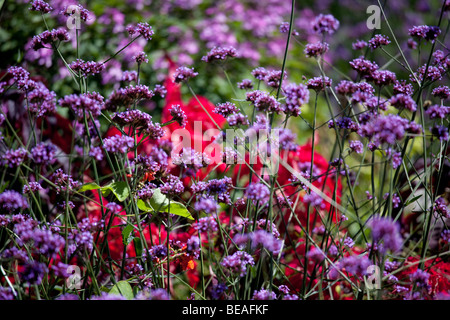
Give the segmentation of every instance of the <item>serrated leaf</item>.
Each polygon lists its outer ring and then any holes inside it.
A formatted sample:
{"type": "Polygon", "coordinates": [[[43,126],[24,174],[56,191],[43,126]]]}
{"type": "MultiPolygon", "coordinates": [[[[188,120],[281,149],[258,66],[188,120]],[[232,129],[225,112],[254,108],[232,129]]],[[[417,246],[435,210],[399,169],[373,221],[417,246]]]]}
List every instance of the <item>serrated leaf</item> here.
{"type": "Polygon", "coordinates": [[[121,295],[127,299],[131,301],[134,297],[133,291],[131,285],[126,281],[120,281],[115,285],[113,286],[109,292],[109,294],[121,295]]]}

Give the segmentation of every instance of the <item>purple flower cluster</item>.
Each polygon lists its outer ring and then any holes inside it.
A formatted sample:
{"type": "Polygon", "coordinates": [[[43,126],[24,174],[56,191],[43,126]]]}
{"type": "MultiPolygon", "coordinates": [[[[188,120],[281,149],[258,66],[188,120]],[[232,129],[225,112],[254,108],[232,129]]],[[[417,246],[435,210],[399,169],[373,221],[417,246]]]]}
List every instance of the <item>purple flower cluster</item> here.
{"type": "Polygon", "coordinates": [[[69,64],[69,68],[73,71],[78,74],[79,73],[84,77],[97,74],[101,72],[105,69],[105,64],[96,62],[94,61],[85,61],[81,59],[76,59],[76,60],[69,64]]]}
{"type": "Polygon", "coordinates": [[[47,164],[45,165],[53,164],[55,160],[56,150],[57,152],[57,147],[53,144],[50,142],[41,142],[31,149],[30,154],[31,152],[31,158],[35,164],[47,164]]]}
{"type": "Polygon", "coordinates": [[[391,43],[388,37],[384,35],[378,34],[376,34],[373,38],[369,40],[368,45],[370,49],[374,50],[382,46],[385,46],[391,43]]]}
{"type": "Polygon", "coordinates": [[[283,87],[283,93],[286,97],[285,102],[284,112],[288,115],[293,116],[299,116],[301,113],[301,106],[309,102],[309,92],[307,86],[303,84],[296,84],[292,83],[287,85],[283,87]]]}
{"type": "Polygon", "coordinates": [[[29,10],[32,11],[36,11],[44,13],[44,14],[47,13],[51,12],[53,9],[48,3],[42,0],[32,0],[30,3],[31,6],[30,6],[29,10]]]}
{"type": "Polygon", "coordinates": [[[167,180],[164,184],[160,186],[160,189],[161,193],[171,196],[174,196],[179,195],[184,192],[184,186],[182,181],[176,176],[169,174],[167,178],[167,180]]]}
{"type": "Polygon", "coordinates": [[[13,190],[6,190],[1,193],[0,194],[0,212],[5,213],[12,213],[19,210],[23,210],[28,208],[29,206],[27,199],[21,194],[13,190]]]}
{"type": "Polygon", "coordinates": [[[244,277],[247,273],[247,265],[254,266],[255,262],[252,256],[246,252],[242,251],[238,251],[233,254],[228,256],[227,256],[222,260],[221,265],[226,268],[230,270],[231,272],[235,274],[239,274],[240,277],[244,277]]]}
{"type": "Polygon", "coordinates": [[[238,112],[239,110],[234,103],[228,102],[223,103],[217,104],[213,112],[221,115],[224,117],[226,117],[232,114],[234,114],[238,112]]]}
{"type": "Polygon", "coordinates": [[[197,183],[192,185],[191,188],[192,192],[196,194],[201,194],[202,192],[205,196],[209,197],[213,197],[217,196],[218,201],[229,204],[231,203],[230,195],[229,194],[229,190],[232,186],[232,179],[228,177],[225,177],[221,179],[212,179],[207,182],[200,181],[197,183]]]}
{"type": "Polygon", "coordinates": [[[35,50],[38,50],[43,48],[47,48],[52,49],[46,45],[52,44],[57,41],[64,41],[66,42],[70,40],[70,37],[66,29],[54,29],[50,31],[47,30],[38,35],[34,36],[31,43],[31,47],[35,50]]]}
{"type": "Polygon", "coordinates": [[[194,68],[189,68],[184,66],[180,66],[182,67],[177,68],[173,76],[174,82],[177,83],[186,82],[192,78],[196,77],[199,74],[196,72],[194,72],[194,68]]]}
{"type": "Polygon", "coordinates": [[[370,221],[370,225],[372,232],[372,236],[374,243],[376,243],[380,252],[385,253],[388,251],[396,252],[402,248],[402,239],[400,233],[399,226],[395,222],[388,218],[376,217],[370,221]],[[382,244],[379,243],[382,242],[382,244]]]}
{"type": "Polygon", "coordinates": [[[335,17],[330,14],[319,14],[315,19],[312,24],[312,28],[316,33],[320,33],[324,34],[327,33],[331,35],[332,34],[336,32],[339,27],[340,23],[339,22],[335,17]]]}
{"type": "Polygon", "coordinates": [[[0,157],[1,161],[0,160],[1,165],[11,167],[9,168],[19,167],[24,161],[27,157],[28,155],[27,150],[21,147],[20,147],[16,149],[10,149],[6,150],[4,154],[0,157]]]}
{"type": "Polygon", "coordinates": [[[254,203],[259,202],[263,204],[264,204],[269,201],[270,195],[270,191],[268,187],[264,184],[260,183],[253,183],[249,185],[248,185],[245,191],[245,195],[248,199],[253,200],[254,203]]]}
{"type": "MultiPolygon", "coordinates": [[[[212,216],[207,216],[209,217],[205,217],[198,219],[198,221],[194,226],[195,229],[201,232],[206,232],[210,234],[210,233],[215,232],[218,230],[218,225],[215,218],[212,216]]],[[[213,208],[211,208],[206,208],[206,210],[209,210],[213,208]]],[[[207,206],[209,206],[209,204],[203,203],[207,206]]],[[[199,211],[196,207],[195,209],[199,211]]]]}
{"type": "Polygon", "coordinates": [[[206,56],[203,56],[201,60],[206,62],[208,63],[216,61],[223,61],[227,59],[228,57],[233,58],[238,56],[238,54],[235,48],[230,46],[231,47],[219,47],[215,46],[217,47],[212,48],[210,52],[208,52],[206,56]]]}
{"type": "Polygon", "coordinates": [[[128,26],[126,29],[130,36],[134,36],[136,34],[143,37],[147,41],[151,40],[153,35],[154,35],[154,32],[151,26],[147,23],[139,23],[135,26],[128,26]]]}
{"type": "Polygon", "coordinates": [[[415,26],[409,29],[409,32],[408,30],[410,36],[415,37],[419,39],[424,39],[429,41],[433,41],[440,35],[441,31],[438,26],[433,26],[421,25],[419,26],[415,26]]]}
{"type": "Polygon", "coordinates": [[[325,42],[319,42],[317,43],[310,43],[305,46],[304,52],[307,58],[308,57],[318,57],[324,55],[329,49],[329,44],[325,42]]]}
{"type": "Polygon", "coordinates": [[[103,148],[107,151],[113,153],[121,153],[123,154],[128,152],[128,150],[134,147],[134,139],[131,137],[123,135],[116,135],[104,139],[103,142],[103,148]]]}
{"type": "Polygon", "coordinates": [[[187,116],[183,110],[182,110],[180,105],[173,105],[169,111],[171,116],[172,116],[172,121],[176,121],[180,126],[184,128],[186,126],[187,122],[187,116]]]}
{"type": "Polygon", "coordinates": [[[314,90],[317,92],[325,90],[325,88],[330,87],[332,83],[332,80],[326,76],[322,77],[318,76],[320,77],[315,77],[308,80],[306,86],[307,84],[307,88],[310,89],[314,90]]]}

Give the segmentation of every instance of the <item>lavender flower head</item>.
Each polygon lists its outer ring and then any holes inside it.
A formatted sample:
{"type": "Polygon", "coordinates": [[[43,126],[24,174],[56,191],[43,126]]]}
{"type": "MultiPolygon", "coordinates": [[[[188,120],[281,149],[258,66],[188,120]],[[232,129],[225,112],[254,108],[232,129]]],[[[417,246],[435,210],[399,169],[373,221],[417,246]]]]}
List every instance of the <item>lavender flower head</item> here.
{"type": "Polygon", "coordinates": [[[184,66],[177,68],[174,74],[174,82],[177,83],[186,82],[190,79],[195,77],[199,74],[196,72],[194,72],[194,68],[188,68],[184,66]]]}
{"type": "Polygon", "coordinates": [[[394,253],[401,249],[402,245],[402,239],[400,235],[399,228],[397,224],[389,218],[378,217],[371,220],[370,225],[372,232],[372,236],[373,240],[378,246],[379,250],[383,253],[385,253],[389,250],[394,253]],[[381,249],[379,242],[383,242],[381,249]]]}
{"type": "Polygon", "coordinates": [[[134,147],[134,141],[133,137],[116,135],[111,137],[103,139],[103,148],[107,151],[113,153],[121,153],[123,154],[128,152],[128,150],[134,147]]]}
{"type": "Polygon", "coordinates": [[[301,115],[301,106],[309,102],[309,92],[307,86],[303,84],[296,84],[292,83],[287,85],[283,87],[283,94],[286,96],[284,112],[288,115],[297,116],[301,115]]]}

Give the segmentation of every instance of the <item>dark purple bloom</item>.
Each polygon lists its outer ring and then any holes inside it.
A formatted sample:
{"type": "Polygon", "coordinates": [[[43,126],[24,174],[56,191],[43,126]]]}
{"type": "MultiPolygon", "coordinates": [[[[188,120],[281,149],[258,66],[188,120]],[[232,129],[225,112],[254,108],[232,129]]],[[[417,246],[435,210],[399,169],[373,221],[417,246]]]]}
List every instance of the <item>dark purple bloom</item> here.
{"type": "Polygon", "coordinates": [[[23,281],[38,285],[41,283],[45,274],[48,273],[48,269],[46,265],[43,263],[36,261],[32,261],[25,263],[22,270],[21,269],[20,275],[23,281]]]}
{"type": "Polygon", "coordinates": [[[252,70],[251,74],[258,80],[264,81],[264,80],[268,73],[268,69],[267,71],[264,67],[259,67],[252,70]]]}
{"type": "Polygon", "coordinates": [[[428,115],[430,119],[434,119],[438,118],[443,119],[449,114],[450,114],[450,107],[438,105],[432,105],[426,110],[426,114],[428,115]]]}
{"type": "Polygon", "coordinates": [[[136,63],[140,64],[144,63],[148,63],[148,61],[149,61],[145,52],[140,52],[136,54],[131,58],[136,61],[136,63]]]}
{"type": "Polygon", "coordinates": [[[114,153],[127,153],[129,149],[133,148],[134,146],[134,140],[132,137],[126,136],[115,135],[110,137],[103,140],[103,147],[106,151],[114,153]]]}
{"type": "Polygon", "coordinates": [[[197,211],[203,211],[208,214],[211,214],[216,213],[219,208],[218,204],[217,203],[213,198],[209,197],[200,197],[202,198],[198,199],[194,205],[194,209],[197,211]]]}
{"type": "Polygon", "coordinates": [[[368,45],[368,43],[366,41],[362,40],[357,40],[356,42],[352,43],[352,46],[353,50],[361,50],[367,47],[368,45]]]}
{"type": "Polygon", "coordinates": [[[436,125],[430,129],[432,135],[436,137],[442,141],[447,141],[449,137],[449,135],[448,130],[446,126],[436,125]]]}
{"type": "Polygon", "coordinates": [[[413,88],[412,84],[408,83],[407,84],[405,80],[398,81],[397,79],[394,83],[393,90],[394,94],[398,94],[400,93],[411,96],[413,93],[413,88]]]}
{"type": "Polygon", "coordinates": [[[398,109],[404,109],[408,110],[412,112],[416,111],[417,107],[416,103],[415,102],[411,97],[410,95],[406,95],[401,93],[390,98],[389,101],[390,104],[398,109]]]}
{"type": "Polygon", "coordinates": [[[35,164],[42,164],[49,165],[54,163],[57,147],[53,144],[50,142],[41,142],[31,149],[30,154],[31,152],[31,158],[35,164]]]}
{"type": "Polygon", "coordinates": [[[433,89],[432,94],[432,95],[441,99],[444,100],[448,99],[450,96],[450,88],[447,86],[440,86],[433,89]]]}
{"type": "Polygon", "coordinates": [[[27,157],[28,154],[26,149],[20,147],[17,149],[12,149],[6,150],[6,152],[1,156],[1,160],[0,163],[7,166],[11,168],[18,167],[22,164],[27,157]]]}
{"type": "MultiPolygon", "coordinates": [[[[263,91],[253,91],[253,93],[257,93],[257,94],[253,103],[256,108],[260,111],[265,111],[273,113],[279,113],[282,111],[282,107],[280,103],[272,96],[268,93],[263,91]]],[[[252,96],[248,92],[247,96],[247,100],[252,96]]]]}
{"type": "Polygon", "coordinates": [[[96,62],[94,61],[85,61],[81,59],[78,59],[73,62],[69,64],[70,69],[76,73],[81,73],[81,75],[85,77],[90,75],[94,75],[99,73],[103,71],[105,68],[105,64],[96,62]]]}
{"type": "MultiPolygon", "coordinates": [[[[195,229],[202,232],[206,232],[210,233],[215,232],[218,230],[218,226],[216,221],[214,217],[210,216],[206,217],[204,217],[199,219],[197,223],[194,226],[195,229]]],[[[209,210],[213,208],[205,208],[209,210]]],[[[201,210],[195,209],[199,212],[201,210]]],[[[214,209],[214,213],[216,210],[218,209],[214,209]]]]}
{"type": "Polygon", "coordinates": [[[226,268],[230,270],[233,273],[237,274],[241,277],[245,276],[247,273],[247,265],[253,266],[255,263],[253,257],[246,252],[242,251],[238,251],[231,255],[227,256],[222,260],[221,265],[226,268]]]}
{"type": "Polygon", "coordinates": [[[438,26],[434,26],[421,25],[419,26],[415,26],[409,29],[409,35],[413,37],[415,37],[421,39],[421,38],[429,41],[433,41],[440,35],[441,31],[438,26]]]}
{"type": "Polygon", "coordinates": [[[229,190],[232,186],[232,179],[228,177],[225,177],[221,179],[211,179],[207,182],[199,181],[198,183],[191,185],[191,189],[193,193],[198,194],[204,193],[207,196],[215,197],[216,195],[219,202],[223,202],[229,204],[231,203],[229,192],[229,190]]]}
{"type": "Polygon", "coordinates": [[[38,50],[44,48],[52,48],[46,45],[52,44],[57,41],[64,41],[66,42],[70,40],[70,37],[66,29],[54,29],[50,31],[46,30],[40,34],[33,37],[32,41],[31,42],[31,46],[34,50],[38,50]]]}
{"type": "Polygon", "coordinates": [[[231,127],[238,126],[244,126],[249,125],[249,121],[247,116],[241,113],[233,113],[235,114],[231,114],[226,118],[228,123],[231,127]]]}
{"type": "Polygon", "coordinates": [[[270,291],[266,289],[262,289],[258,291],[256,289],[253,294],[252,300],[276,300],[276,294],[272,291],[270,291]]]}
{"type": "Polygon", "coordinates": [[[359,154],[363,152],[363,149],[364,147],[361,141],[357,140],[351,140],[349,143],[350,148],[353,152],[354,151],[359,154]]]}
{"type": "Polygon", "coordinates": [[[252,183],[246,187],[245,194],[247,198],[254,201],[255,203],[259,201],[260,202],[264,204],[268,201],[269,201],[270,195],[270,191],[268,187],[264,184],[260,183],[252,183]]]}
{"type": "Polygon", "coordinates": [[[247,237],[251,240],[252,248],[254,249],[260,246],[275,255],[278,255],[281,249],[282,245],[282,241],[278,239],[271,233],[264,230],[257,230],[247,235],[249,236],[247,237]]]}
{"type": "Polygon", "coordinates": [[[0,212],[5,213],[12,213],[18,210],[23,209],[23,210],[28,208],[29,207],[27,199],[17,192],[12,190],[6,190],[1,193],[0,194],[0,212]]]}
{"type": "Polygon", "coordinates": [[[359,57],[351,61],[350,62],[351,67],[355,70],[362,76],[370,76],[373,72],[379,68],[379,66],[374,62],[367,60],[363,57],[359,57]]]}
{"type": "Polygon", "coordinates": [[[372,232],[372,236],[374,243],[378,244],[378,248],[382,253],[386,253],[389,250],[394,253],[401,249],[402,245],[402,239],[400,235],[399,227],[394,221],[389,218],[376,217],[370,221],[370,225],[372,232]],[[379,243],[382,242],[382,245],[379,243]]]}
{"type": "Polygon", "coordinates": [[[176,176],[170,174],[167,178],[167,180],[160,188],[161,193],[166,194],[170,196],[174,196],[179,195],[184,191],[184,186],[182,181],[176,176]]]}

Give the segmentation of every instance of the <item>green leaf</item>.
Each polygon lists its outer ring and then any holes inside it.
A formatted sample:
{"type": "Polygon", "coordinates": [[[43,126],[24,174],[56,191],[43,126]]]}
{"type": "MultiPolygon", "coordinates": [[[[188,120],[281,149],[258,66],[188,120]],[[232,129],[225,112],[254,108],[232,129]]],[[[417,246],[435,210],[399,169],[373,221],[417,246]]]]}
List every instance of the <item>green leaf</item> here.
{"type": "Polygon", "coordinates": [[[155,211],[151,205],[146,201],[140,199],[137,201],[137,205],[139,209],[145,212],[151,212],[155,211]]]}
{"type": "Polygon", "coordinates": [[[121,295],[127,299],[131,301],[134,297],[133,291],[131,285],[126,281],[120,281],[115,285],[113,286],[109,292],[109,294],[121,295]]]}
{"type": "Polygon", "coordinates": [[[92,190],[100,189],[101,187],[97,184],[95,182],[92,182],[85,184],[80,187],[79,192],[82,192],[92,190]]]}
{"type": "Polygon", "coordinates": [[[195,220],[194,219],[188,210],[182,203],[176,202],[170,202],[170,204],[164,208],[164,212],[167,212],[176,215],[180,216],[185,217],[191,220],[195,220]]]}
{"type": "Polygon", "coordinates": [[[134,229],[132,225],[128,225],[123,229],[122,233],[123,243],[126,247],[132,240],[134,235],[133,234],[133,229],[134,229]]]}
{"type": "Polygon", "coordinates": [[[110,184],[101,188],[103,195],[107,196],[111,190],[118,200],[122,202],[126,199],[127,199],[130,193],[127,182],[123,181],[119,181],[110,184]]]}
{"type": "Polygon", "coordinates": [[[163,194],[161,192],[159,188],[156,188],[150,200],[150,203],[151,207],[155,209],[155,210],[162,211],[161,208],[169,204],[169,199],[163,194]]]}
{"type": "Polygon", "coordinates": [[[133,240],[136,252],[136,256],[138,257],[142,256],[143,249],[141,239],[138,237],[134,237],[133,240]]]}

